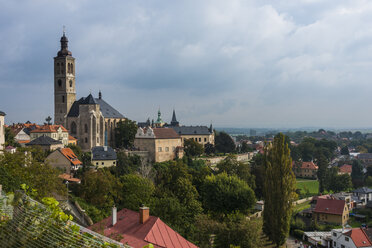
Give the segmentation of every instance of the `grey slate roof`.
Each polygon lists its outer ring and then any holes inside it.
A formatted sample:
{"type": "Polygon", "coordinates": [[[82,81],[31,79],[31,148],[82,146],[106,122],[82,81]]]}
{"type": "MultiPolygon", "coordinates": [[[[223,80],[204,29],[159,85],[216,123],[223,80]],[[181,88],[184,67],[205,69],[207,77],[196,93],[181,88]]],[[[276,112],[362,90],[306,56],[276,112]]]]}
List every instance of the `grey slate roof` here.
{"type": "Polygon", "coordinates": [[[100,109],[102,113],[105,118],[125,118],[122,114],[115,109],[102,99],[96,98],[92,98],[94,97],[90,94],[89,96],[85,98],[83,97],[79,99],[80,100],[74,102],[67,116],[70,117],[78,117],[79,115],[79,105],[82,104],[98,104],[100,105],[100,109]]]}
{"type": "Polygon", "coordinates": [[[6,114],[4,112],[0,111],[0,116],[5,116],[6,114]]]}
{"type": "Polygon", "coordinates": [[[192,135],[196,134],[201,135],[207,135],[212,134],[207,126],[174,126],[170,127],[173,128],[178,134],[183,135],[192,135]]]}
{"type": "Polygon", "coordinates": [[[26,146],[37,145],[47,145],[62,144],[62,142],[58,141],[53,139],[48,136],[43,135],[33,140],[26,144],[26,146]]]}
{"type": "Polygon", "coordinates": [[[358,159],[372,159],[372,153],[362,153],[358,155],[358,159]]]}
{"type": "Polygon", "coordinates": [[[91,151],[92,151],[92,160],[116,160],[117,158],[116,151],[115,153],[114,149],[108,146],[96,146],[98,147],[93,147],[91,151]]]}
{"type": "Polygon", "coordinates": [[[363,187],[361,188],[355,189],[355,190],[351,192],[356,193],[361,193],[365,194],[372,193],[372,189],[371,189],[367,187],[363,187]]]}

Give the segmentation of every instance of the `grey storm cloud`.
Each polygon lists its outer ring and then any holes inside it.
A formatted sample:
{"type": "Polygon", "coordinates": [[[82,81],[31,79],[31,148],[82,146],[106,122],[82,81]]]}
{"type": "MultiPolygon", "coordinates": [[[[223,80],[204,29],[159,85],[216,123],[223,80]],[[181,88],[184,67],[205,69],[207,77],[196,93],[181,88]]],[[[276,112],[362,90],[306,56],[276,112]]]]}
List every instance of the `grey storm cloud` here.
{"type": "Polygon", "coordinates": [[[67,0],[62,2],[43,0],[26,1],[10,1],[0,0],[0,41],[1,47],[0,68],[0,109],[6,112],[8,122],[32,120],[40,123],[48,115],[53,116],[53,58],[57,52],[63,24],[66,26],[70,49],[76,59],[77,91],[79,97],[102,90],[104,97],[127,117],[139,121],[156,117],[157,108],[161,108],[164,120],[170,119],[172,109],[176,107],[177,115],[183,124],[208,124],[212,121],[215,126],[246,127],[304,126],[367,127],[372,125],[372,115],[366,115],[372,103],[371,93],[372,55],[372,3],[366,0],[340,1],[306,0],[292,1],[247,0],[165,1],[119,1],[67,0]]]}

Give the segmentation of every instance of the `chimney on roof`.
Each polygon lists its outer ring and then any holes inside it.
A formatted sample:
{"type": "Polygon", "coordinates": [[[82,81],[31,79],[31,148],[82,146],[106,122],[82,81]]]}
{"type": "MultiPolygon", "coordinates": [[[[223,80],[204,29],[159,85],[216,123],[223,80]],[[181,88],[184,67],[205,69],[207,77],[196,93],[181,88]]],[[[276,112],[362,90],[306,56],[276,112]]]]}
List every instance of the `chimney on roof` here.
{"type": "Polygon", "coordinates": [[[100,90],[99,93],[99,99],[102,99],[102,94],[100,90]]]}
{"type": "Polygon", "coordinates": [[[144,206],[142,206],[141,208],[140,206],[139,215],[139,221],[142,225],[143,224],[149,219],[149,208],[144,206]]]}
{"type": "Polygon", "coordinates": [[[114,226],[117,222],[117,208],[114,206],[112,209],[112,226],[114,226]]]}

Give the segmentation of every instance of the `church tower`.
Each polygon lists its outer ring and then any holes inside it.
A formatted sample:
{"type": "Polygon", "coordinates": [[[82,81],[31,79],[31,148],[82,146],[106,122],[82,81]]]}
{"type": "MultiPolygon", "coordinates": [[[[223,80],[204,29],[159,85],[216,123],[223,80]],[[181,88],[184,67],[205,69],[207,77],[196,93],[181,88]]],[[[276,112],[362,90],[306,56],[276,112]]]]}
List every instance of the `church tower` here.
{"type": "Polygon", "coordinates": [[[60,40],[61,48],[58,52],[56,57],[54,57],[54,108],[55,106],[54,122],[55,124],[62,125],[66,126],[66,117],[72,105],[76,101],[75,78],[75,58],[72,57],[72,53],[68,49],[68,40],[63,31],[63,35],[60,40]]]}

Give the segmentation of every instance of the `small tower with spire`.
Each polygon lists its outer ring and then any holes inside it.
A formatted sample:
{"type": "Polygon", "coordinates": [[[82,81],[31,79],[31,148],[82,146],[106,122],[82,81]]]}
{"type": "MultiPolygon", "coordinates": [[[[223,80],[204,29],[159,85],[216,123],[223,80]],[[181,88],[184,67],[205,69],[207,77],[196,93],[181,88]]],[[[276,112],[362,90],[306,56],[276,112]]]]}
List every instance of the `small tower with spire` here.
{"type": "Polygon", "coordinates": [[[173,109],[172,119],[171,122],[171,126],[179,126],[179,122],[177,120],[176,116],[175,109],[173,109]]]}
{"type": "Polygon", "coordinates": [[[56,57],[54,57],[54,105],[55,109],[54,114],[54,120],[55,124],[64,125],[66,128],[66,117],[72,105],[76,100],[75,77],[75,58],[72,57],[72,53],[68,49],[68,39],[66,36],[65,28],[63,28],[63,34],[60,40],[61,46],[58,52],[56,57]]]}
{"type": "Polygon", "coordinates": [[[160,107],[158,111],[158,116],[156,121],[155,122],[155,127],[160,127],[164,126],[165,123],[163,121],[161,117],[161,114],[160,107]]]}

